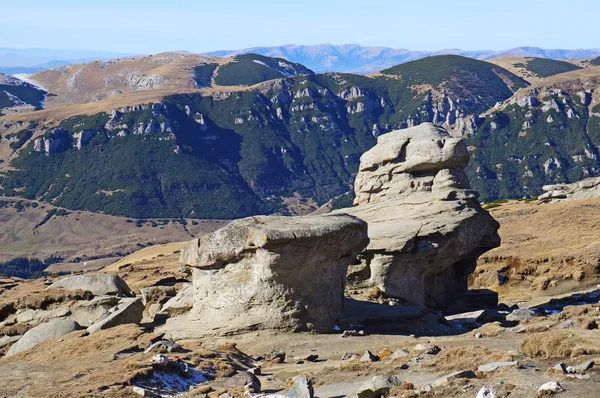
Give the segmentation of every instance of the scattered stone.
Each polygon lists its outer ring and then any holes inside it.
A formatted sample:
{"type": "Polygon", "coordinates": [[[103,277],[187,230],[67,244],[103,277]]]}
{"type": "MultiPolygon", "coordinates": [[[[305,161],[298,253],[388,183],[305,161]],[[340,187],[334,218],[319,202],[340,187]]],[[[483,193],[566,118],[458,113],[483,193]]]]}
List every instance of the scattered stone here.
{"type": "Polygon", "coordinates": [[[95,295],[120,295],[134,297],[133,293],[123,279],[116,275],[112,274],[86,274],[82,275],[76,275],[63,278],[50,285],[47,289],[60,288],[68,290],[80,290],[89,291],[95,295]]]}
{"type": "Polygon", "coordinates": [[[262,368],[259,366],[252,368],[248,370],[248,372],[256,376],[260,376],[262,373],[262,368]]]}
{"type": "Polygon", "coordinates": [[[319,357],[317,354],[311,354],[304,358],[305,361],[312,362],[316,362],[319,357]]]}
{"type": "Polygon", "coordinates": [[[152,302],[162,304],[169,300],[172,297],[176,296],[177,292],[174,286],[152,286],[139,289],[142,297],[143,304],[145,305],[149,302],[152,302]]]}
{"type": "Polygon", "coordinates": [[[568,373],[566,365],[565,366],[564,362],[560,362],[560,363],[554,366],[553,369],[561,371],[563,374],[567,374],[568,373]]]}
{"type": "Polygon", "coordinates": [[[87,330],[90,334],[102,330],[111,328],[122,324],[137,323],[141,322],[143,316],[144,306],[139,298],[125,298],[120,300],[119,304],[110,310],[110,315],[103,319],[97,321],[87,328],[87,330]]]}
{"type": "Polygon", "coordinates": [[[536,312],[530,309],[517,309],[513,311],[506,317],[507,322],[508,321],[521,321],[531,319],[536,317],[537,316],[536,312]]]}
{"type": "Polygon", "coordinates": [[[68,319],[55,319],[45,323],[41,324],[29,330],[14,344],[11,347],[5,356],[10,356],[29,349],[45,341],[65,335],[79,329],[80,325],[75,321],[68,319]]]}
{"type": "Polygon", "coordinates": [[[495,371],[496,370],[511,367],[518,367],[520,362],[516,361],[512,361],[510,362],[492,362],[478,367],[478,371],[485,372],[495,371]]]}
{"type": "Polygon", "coordinates": [[[361,386],[357,393],[358,398],[379,398],[382,396],[386,396],[389,394],[391,387],[403,385],[401,384],[404,382],[395,376],[375,376],[372,380],[367,382],[361,386]]]}
{"type": "Polygon", "coordinates": [[[257,393],[261,391],[261,384],[259,379],[253,374],[249,372],[240,372],[228,378],[224,386],[226,388],[236,388],[248,386],[252,392],[257,393]]]}
{"type": "Polygon", "coordinates": [[[437,355],[441,350],[439,347],[434,345],[435,344],[427,343],[418,344],[414,347],[416,351],[421,351],[427,354],[432,355],[437,355]]]}
{"type": "Polygon", "coordinates": [[[166,340],[160,340],[150,345],[145,351],[146,354],[152,351],[167,352],[171,353],[172,352],[177,352],[181,351],[181,346],[174,341],[166,340]]]}
{"type": "Polygon", "coordinates": [[[264,355],[265,360],[270,362],[281,363],[285,362],[286,357],[286,353],[282,351],[277,350],[273,350],[268,354],[264,355]]]}
{"type": "Polygon", "coordinates": [[[497,394],[495,390],[491,387],[487,387],[483,386],[480,390],[477,395],[476,398],[497,398],[497,394]]]}
{"type": "Polygon", "coordinates": [[[356,353],[352,353],[346,352],[342,355],[341,360],[352,360],[360,358],[360,355],[356,353]]]}
{"type": "Polygon", "coordinates": [[[430,392],[433,388],[430,384],[426,384],[421,387],[421,391],[428,392],[430,392]]]}
{"type": "Polygon", "coordinates": [[[20,335],[10,336],[7,335],[0,337],[0,349],[12,344],[19,340],[22,336],[20,335]]]}
{"type": "Polygon", "coordinates": [[[481,333],[475,333],[474,337],[477,339],[481,339],[483,337],[481,333]]]}
{"type": "Polygon", "coordinates": [[[311,379],[302,375],[300,375],[293,378],[293,385],[291,389],[287,392],[286,397],[289,398],[314,398],[314,391],[311,379]]]}
{"type": "Polygon", "coordinates": [[[379,361],[380,358],[369,351],[367,349],[363,355],[360,360],[362,362],[375,362],[379,361]]]}
{"type": "Polygon", "coordinates": [[[555,393],[557,393],[565,391],[565,390],[559,383],[550,381],[544,384],[539,387],[538,391],[538,395],[542,395],[550,393],[550,394],[555,393]]]}
{"type": "Polygon", "coordinates": [[[165,356],[160,354],[156,354],[152,359],[152,362],[164,366],[168,364],[169,363],[169,359],[165,356]]]}
{"type": "Polygon", "coordinates": [[[559,325],[560,328],[570,328],[576,326],[576,321],[572,320],[568,320],[561,322],[559,325]]]}
{"type": "Polygon", "coordinates": [[[351,337],[356,336],[364,336],[365,334],[363,330],[358,331],[354,330],[344,330],[344,331],[341,336],[343,338],[351,337]]]}
{"type": "Polygon", "coordinates": [[[432,384],[434,386],[440,386],[448,382],[459,379],[464,379],[466,378],[473,379],[477,377],[473,371],[468,370],[466,371],[457,371],[443,376],[435,380],[432,384]]]}
{"type": "Polygon", "coordinates": [[[575,374],[583,374],[594,366],[594,361],[590,360],[583,363],[579,365],[573,366],[567,366],[566,369],[566,373],[575,374]]]}
{"type": "Polygon", "coordinates": [[[395,359],[402,358],[406,357],[410,355],[409,351],[402,349],[400,350],[398,350],[394,351],[390,357],[392,358],[390,359],[395,359]]]}

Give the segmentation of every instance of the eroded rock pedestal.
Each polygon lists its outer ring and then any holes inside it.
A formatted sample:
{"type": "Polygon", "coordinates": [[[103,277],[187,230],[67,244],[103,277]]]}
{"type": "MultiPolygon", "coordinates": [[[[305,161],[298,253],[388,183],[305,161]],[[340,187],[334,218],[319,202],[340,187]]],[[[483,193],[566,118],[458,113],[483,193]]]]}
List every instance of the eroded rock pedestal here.
{"type": "Polygon", "coordinates": [[[430,124],[423,124],[417,127],[392,132],[378,137],[378,144],[362,156],[359,171],[355,181],[356,207],[338,211],[354,215],[368,223],[370,243],[361,256],[368,269],[366,284],[380,288],[388,295],[400,298],[411,304],[442,308],[464,299],[467,292],[467,278],[475,269],[477,256],[501,244],[498,232],[499,224],[478,204],[476,192],[471,189],[464,170],[469,160],[469,154],[464,141],[452,137],[443,129],[430,124]]]}
{"type": "Polygon", "coordinates": [[[184,265],[194,267],[192,291],[186,292],[186,296],[192,299],[192,309],[185,315],[169,319],[163,330],[175,338],[210,335],[221,335],[257,329],[305,330],[330,331],[335,325],[342,310],[347,269],[351,262],[368,244],[366,223],[354,217],[340,214],[335,215],[296,217],[258,216],[233,221],[228,226],[193,241],[182,248],[181,261],[184,265]]]}

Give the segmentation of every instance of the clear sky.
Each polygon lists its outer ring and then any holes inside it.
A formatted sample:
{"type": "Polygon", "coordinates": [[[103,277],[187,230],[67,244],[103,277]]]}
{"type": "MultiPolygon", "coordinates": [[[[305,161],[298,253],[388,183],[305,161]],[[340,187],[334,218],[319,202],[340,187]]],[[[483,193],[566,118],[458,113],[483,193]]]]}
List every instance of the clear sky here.
{"type": "Polygon", "coordinates": [[[141,53],[153,53],[170,50],[187,50],[195,52],[288,44],[355,43],[370,46],[385,46],[415,50],[434,50],[446,48],[460,48],[465,50],[488,49],[496,50],[522,46],[536,46],[546,48],[600,48],[597,19],[600,14],[600,1],[586,0],[459,0],[455,1],[421,0],[193,0],[0,0],[0,47],[66,49],[86,49],[141,53]]]}

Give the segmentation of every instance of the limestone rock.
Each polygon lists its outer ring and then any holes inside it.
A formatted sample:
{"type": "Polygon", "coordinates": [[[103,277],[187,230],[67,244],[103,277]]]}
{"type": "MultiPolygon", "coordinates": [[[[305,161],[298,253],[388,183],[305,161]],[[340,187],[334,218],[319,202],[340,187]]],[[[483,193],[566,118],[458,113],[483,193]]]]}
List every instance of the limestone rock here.
{"type": "Polygon", "coordinates": [[[516,309],[506,316],[506,320],[509,321],[521,321],[531,319],[537,316],[537,315],[533,310],[529,309],[516,309]]]}
{"type": "Polygon", "coordinates": [[[286,397],[289,398],[314,398],[314,391],[311,379],[305,376],[301,375],[293,378],[294,383],[291,389],[287,392],[286,397]]]}
{"type": "Polygon", "coordinates": [[[240,372],[227,379],[225,384],[225,388],[235,388],[248,386],[253,392],[257,393],[261,391],[261,384],[258,378],[253,374],[249,372],[240,372]]]}
{"type": "Polygon", "coordinates": [[[520,362],[516,361],[512,361],[510,362],[492,362],[478,367],[478,371],[483,372],[487,372],[494,371],[500,369],[514,367],[518,367],[520,362]]]}
{"type": "Polygon", "coordinates": [[[538,395],[542,395],[546,393],[557,393],[565,391],[565,390],[559,383],[550,381],[540,386],[538,390],[538,395]]]}
{"type": "MultiPolygon", "coordinates": [[[[580,181],[569,184],[559,184],[542,186],[542,189],[547,192],[538,197],[538,200],[542,202],[551,202],[565,200],[576,200],[600,197],[600,177],[592,177],[580,181]]],[[[589,157],[593,157],[594,154],[590,153],[589,157]]]]}
{"type": "Polygon", "coordinates": [[[477,398],[497,398],[497,394],[495,390],[491,387],[487,387],[483,386],[479,391],[476,397],[477,398]]]}
{"type": "Polygon", "coordinates": [[[471,189],[464,170],[470,158],[465,142],[450,136],[444,129],[425,123],[413,128],[396,131],[379,136],[377,145],[363,154],[355,184],[355,207],[336,211],[353,215],[368,223],[370,244],[361,256],[370,269],[370,279],[364,282],[370,286],[377,287],[389,296],[400,298],[411,304],[443,308],[454,302],[464,301],[467,291],[467,277],[474,271],[479,255],[499,245],[498,224],[477,202],[477,193],[471,189]]]}
{"type": "Polygon", "coordinates": [[[431,384],[434,386],[440,386],[445,384],[448,382],[459,379],[463,379],[467,378],[472,379],[477,378],[476,374],[472,371],[468,370],[469,371],[458,371],[448,374],[437,379],[431,384]]]}
{"type": "Polygon", "coordinates": [[[133,294],[123,279],[116,275],[112,274],[82,274],[63,278],[52,284],[46,289],[59,288],[70,290],[80,290],[89,291],[95,295],[118,295],[133,296],[133,294]]]}
{"type": "Polygon", "coordinates": [[[31,348],[45,341],[59,337],[79,329],[79,324],[73,320],[67,319],[55,319],[37,326],[31,329],[24,334],[22,338],[17,341],[8,351],[7,356],[13,355],[31,348]]]}
{"type": "Polygon", "coordinates": [[[361,362],[375,362],[379,361],[380,358],[376,355],[375,355],[371,352],[367,350],[360,359],[361,362]]]}
{"type": "Polygon", "coordinates": [[[399,386],[402,384],[402,380],[395,376],[375,376],[372,380],[367,382],[361,386],[358,392],[357,391],[358,398],[379,398],[382,396],[387,396],[391,388],[395,386],[399,386]]]}
{"type": "Polygon", "coordinates": [[[98,320],[86,329],[90,334],[102,330],[114,327],[122,324],[135,323],[140,323],[143,317],[144,306],[139,298],[125,298],[120,300],[119,304],[110,310],[110,314],[105,318],[98,320]]]}
{"type": "Polygon", "coordinates": [[[368,244],[366,223],[349,215],[325,215],[296,217],[260,216],[236,220],[219,230],[195,240],[183,247],[181,251],[181,263],[193,267],[193,288],[186,293],[193,292],[193,308],[184,316],[169,319],[161,331],[172,333],[170,337],[213,335],[260,329],[301,330],[332,331],[342,311],[346,272],[350,263],[368,244]]]}

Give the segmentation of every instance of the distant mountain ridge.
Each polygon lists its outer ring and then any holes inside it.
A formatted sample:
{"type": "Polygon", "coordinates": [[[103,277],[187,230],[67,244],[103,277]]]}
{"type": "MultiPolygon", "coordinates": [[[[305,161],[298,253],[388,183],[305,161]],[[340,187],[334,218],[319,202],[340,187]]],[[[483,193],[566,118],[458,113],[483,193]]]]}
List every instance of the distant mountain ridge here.
{"type": "Polygon", "coordinates": [[[487,60],[502,56],[509,56],[534,57],[560,60],[569,59],[581,59],[592,58],[600,56],[600,49],[543,49],[536,47],[521,47],[505,50],[496,51],[492,50],[468,51],[457,49],[445,49],[437,51],[413,51],[405,49],[395,49],[387,47],[368,47],[355,44],[335,45],[325,44],[307,46],[303,45],[290,45],[267,47],[258,47],[236,50],[226,50],[204,53],[208,55],[228,57],[248,53],[253,53],[271,57],[285,58],[289,61],[302,64],[318,73],[323,72],[373,73],[400,64],[436,55],[458,55],[481,60],[487,60]]]}

